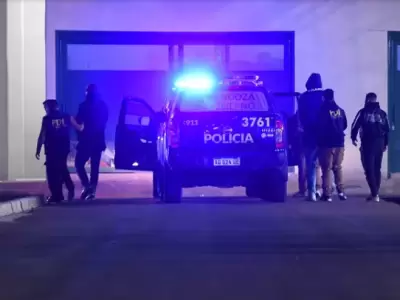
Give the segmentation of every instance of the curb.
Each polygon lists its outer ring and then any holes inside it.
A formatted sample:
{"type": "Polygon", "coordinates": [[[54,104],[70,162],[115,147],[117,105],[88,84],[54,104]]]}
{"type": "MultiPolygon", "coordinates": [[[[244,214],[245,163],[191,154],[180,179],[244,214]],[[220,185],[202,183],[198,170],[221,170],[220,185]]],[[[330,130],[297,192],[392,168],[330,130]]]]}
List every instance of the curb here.
{"type": "Polygon", "coordinates": [[[0,217],[3,217],[8,216],[13,214],[17,214],[26,212],[30,212],[43,204],[43,200],[42,197],[36,196],[28,196],[30,197],[26,197],[14,199],[10,201],[0,203],[0,217]]]}

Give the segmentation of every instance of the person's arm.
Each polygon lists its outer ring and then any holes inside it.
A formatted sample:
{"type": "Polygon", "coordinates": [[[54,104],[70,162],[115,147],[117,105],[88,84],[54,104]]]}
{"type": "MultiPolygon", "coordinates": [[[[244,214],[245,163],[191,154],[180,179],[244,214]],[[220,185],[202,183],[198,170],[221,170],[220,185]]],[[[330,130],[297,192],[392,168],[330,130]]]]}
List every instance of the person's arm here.
{"type": "Polygon", "coordinates": [[[388,145],[389,141],[389,137],[390,127],[388,117],[386,113],[387,112],[382,111],[384,116],[384,141],[385,149],[388,145]]]}
{"type": "Polygon", "coordinates": [[[351,131],[351,138],[354,144],[355,143],[357,142],[357,138],[359,130],[362,124],[362,119],[363,109],[359,110],[352,124],[351,131]]]}
{"type": "Polygon", "coordinates": [[[79,106],[78,112],[75,118],[75,120],[78,124],[82,124],[84,123],[85,115],[84,117],[85,113],[84,110],[85,106],[84,103],[81,103],[79,106]]]}
{"type": "Polygon", "coordinates": [[[317,138],[320,139],[323,135],[325,131],[326,127],[327,119],[328,118],[326,114],[328,114],[327,113],[325,109],[321,107],[321,108],[317,116],[317,128],[315,129],[317,134],[317,138]]]}
{"type": "Polygon", "coordinates": [[[304,110],[304,102],[303,95],[300,95],[298,99],[298,115],[299,127],[303,129],[301,130],[304,130],[304,125],[306,120],[304,119],[306,118],[304,110]]]}
{"type": "Polygon", "coordinates": [[[84,127],[84,124],[79,124],[76,119],[72,116],[70,116],[70,122],[73,127],[78,131],[83,131],[84,127]]]}
{"type": "Polygon", "coordinates": [[[104,130],[106,127],[106,125],[108,121],[109,116],[108,109],[108,108],[105,102],[102,101],[101,104],[100,114],[99,118],[103,128],[104,130]]]}
{"type": "Polygon", "coordinates": [[[342,108],[343,120],[343,129],[346,130],[348,126],[347,117],[345,112],[342,108]]]}
{"type": "Polygon", "coordinates": [[[45,127],[46,129],[45,122],[45,118],[43,118],[42,121],[41,129],[37,140],[36,154],[35,155],[38,160],[40,159],[40,155],[42,147],[45,141],[46,132],[45,127]]]}

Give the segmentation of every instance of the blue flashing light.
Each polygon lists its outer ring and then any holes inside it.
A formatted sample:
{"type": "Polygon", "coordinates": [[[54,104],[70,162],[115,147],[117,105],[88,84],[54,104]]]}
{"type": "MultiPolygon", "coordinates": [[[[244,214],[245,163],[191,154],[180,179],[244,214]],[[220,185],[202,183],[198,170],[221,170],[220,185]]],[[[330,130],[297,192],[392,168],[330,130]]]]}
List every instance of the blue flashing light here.
{"type": "Polygon", "coordinates": [[[217,81],[213,75],[205,73],[194,73],[192,74],[186,74],[180,77],[175,81],[174,86],[176,88],[180,90],[199,92],[205,92],[209,91],[215,87],[217,83],[217,81]]]}

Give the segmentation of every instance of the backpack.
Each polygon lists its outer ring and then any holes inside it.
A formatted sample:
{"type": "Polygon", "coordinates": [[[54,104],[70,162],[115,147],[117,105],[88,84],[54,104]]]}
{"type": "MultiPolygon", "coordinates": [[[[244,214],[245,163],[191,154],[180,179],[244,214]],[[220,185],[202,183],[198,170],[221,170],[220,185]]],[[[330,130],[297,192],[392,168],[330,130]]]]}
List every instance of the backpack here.
{"type": "Polygon", "coordinates": [[[385,134],[385,123],[386,121],[384,116],[380,108],[377,108],[371,111],[364,110],[363,115],[363,120],[361,128],[362,137],[368,139],[379,138],[384,136],[385,134]]]}

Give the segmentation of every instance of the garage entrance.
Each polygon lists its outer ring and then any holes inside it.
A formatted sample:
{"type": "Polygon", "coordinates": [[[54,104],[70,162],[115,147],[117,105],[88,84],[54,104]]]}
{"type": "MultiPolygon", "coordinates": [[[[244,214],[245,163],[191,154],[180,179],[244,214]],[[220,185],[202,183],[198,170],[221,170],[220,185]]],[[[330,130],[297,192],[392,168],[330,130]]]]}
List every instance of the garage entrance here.
{"type": "Polygon", "coordinates": [[[388,162],[388,172],[389,178],[391,174],[400,172],[400,127],[396,127],[396,120],[400,120],[400,105],[399,101],[400,93],[400,32],[388,32],[389,51],[388,94],[388,111],[391,128],[391,133],[389,141],[388,162]]]}
{"type": "MultiPolygon", "coordinates": [[[[192,32],[188,33],[178,32],[128,32],[56,31],[56,96],[64,111],[71,114],[76,114],[79,104],[83,101],[85,88],[90,83],[97,84],[102,97],[109,106],[110,116],[106,134],[107,150],[103,155],[101,172],[114,172],[114,148],[115,130],[123,97],[128,96],[144,98],[156,112],[161,109],[169,92],[173,73],[183,66],[204,64],[208,67],[217,68],[237,73],[249,73],[259,75],[268,89],[272,91],[293,93],[294,89],[294,32],[192,32]]],[[[279,109],[289,114],[294,112],[295,103],[292,98],[282,99],[278,104],[279,109]]],[[[70,154],[69,165],[73,172],[74,153],[70,154]]],[[[76,140],[75,134],[71,140],[76,140]]]]}

